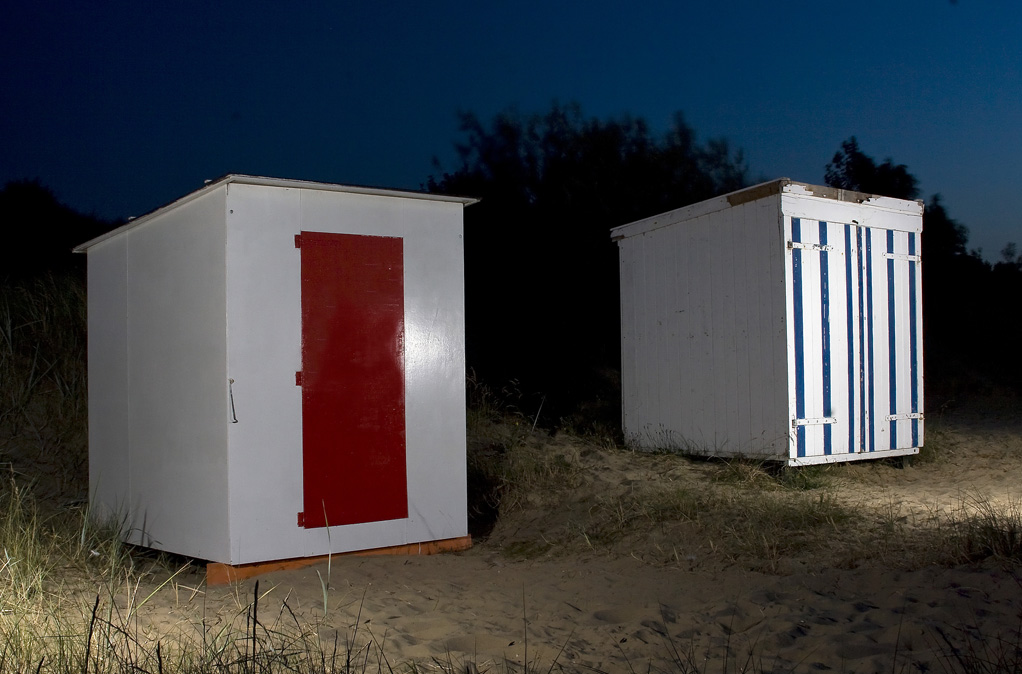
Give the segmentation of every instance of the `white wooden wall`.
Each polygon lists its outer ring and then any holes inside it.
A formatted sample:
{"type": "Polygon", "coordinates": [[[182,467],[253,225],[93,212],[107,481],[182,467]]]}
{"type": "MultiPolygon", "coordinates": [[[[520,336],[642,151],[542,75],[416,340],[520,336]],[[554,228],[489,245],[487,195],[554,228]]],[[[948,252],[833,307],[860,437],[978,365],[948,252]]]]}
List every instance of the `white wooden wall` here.
{"type": "Polygon", "coordinates": [[[123,237],[105,242],[90,250],[87,273],[88,303],[89,472],[91,505],[94,516],[101,520],[116,519],[128,514],[130,425],[130,405],[128,381],[127,266],[127,238],[123,237]]]}
{"type": "Polygon", "coordinates": [[[98,515],[124,519],[128,541],[207,560],[236,564],[318,555],[467,536],[465,417],[463,211],[466,201],[397,196],[289,181],[242,177],[215,184],[82,247],[89,254],[90,495],[98,515]],[[301,389],[295,384],[295,372],[301,370],[300,253],[293,240],[302,230],[400,237],[404,240],[406,451],[409,515],[406,519],[315,529],[299,528],[296,514],[303,509],[301,389]]]}
{"type": "Polygon", "coordinates": [[[224,382],[226,374],[224,230],[222,226],[225,194],[215,191],[174,209],[160,217],[105,241],[89,250],[90,497],[98,511],[125,520],[127,541],[205,559],[221,559],[228,551],[227,470],[224,382]]]}
{"type": "Polygon", "coordinates": [[[317,555],[463,536],[467,534],[462,204],[260,185],[230,184],[227,221],[229,369],[238,423],[229,425],[231,541],[230,563],[317,555]],[[294,247],[294,236],[302,231],[397,236],[404,240],[406,443],[409,518],[309,530],[297,526],[296,514],[303,509],[301,391],[295,384],[295,372],[301,369],[300,251],[294,247]]]}
{"type": "Polygon", "coordinates": [[[777,202],[762,200],[700,215],[677,226],[661,227],[621,241],[623,424],[628,441],[647,447],[674,448],[697,454],[783,457],[787,451],[786,402],[784,394],[786,332],[785,326],[783,249],[777,202]]]}
{"type": "Polygon", "coordinates": [[[823,189],[780,180],[618,228],[621,270],[623,421],[626,438],[636,446],[670,448],[698,454],[780,459],[796,465],[917,452],[923,441],[922,330],[920,254],[921,204],[878,197],[862,203],[823,189]]]}

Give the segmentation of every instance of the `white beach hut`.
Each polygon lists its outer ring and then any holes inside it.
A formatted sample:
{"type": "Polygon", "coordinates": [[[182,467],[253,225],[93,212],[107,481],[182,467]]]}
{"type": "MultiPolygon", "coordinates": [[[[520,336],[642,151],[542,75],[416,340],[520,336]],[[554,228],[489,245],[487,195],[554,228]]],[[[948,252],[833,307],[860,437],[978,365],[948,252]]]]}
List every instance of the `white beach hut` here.
{"type": "Polygon", "coordinates": [[[612,229],[620,251],[623,427],[627,440],[640,448],[671,448],[702,455],[772,460],[801,465],[915,454],[923,444],[922,312],[920,258],[922,203],[868,195],[780,179],[612,229]]]}
{"type": "Polygon", "coordinates": [[[427,194],[238,175],[230,175],[75,249],[88,257],[90,499],[98,515],[122,518],[127,541],[226,565],[245,565],[355,551],[452,549],[468,546],[465,454],[463,208],[475,200],[427,194]]]}

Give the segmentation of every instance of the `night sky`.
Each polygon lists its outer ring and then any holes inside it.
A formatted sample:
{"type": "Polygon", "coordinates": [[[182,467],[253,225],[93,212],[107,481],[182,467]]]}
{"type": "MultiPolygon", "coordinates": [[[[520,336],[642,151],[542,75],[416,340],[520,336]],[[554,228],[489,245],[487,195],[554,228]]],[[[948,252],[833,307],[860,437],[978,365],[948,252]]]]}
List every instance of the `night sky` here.
{"type": "Polygon", "coordinates": [[[660,132],[680,110],[701,140],[723,136],[744,151],[753,181],[781,176],[821,184],[825,165],[846,138],[855,134],[864,153],[904,164],[919,178],[924,197],[940,192],[951,215],[970,228],[970,246],[994,261],[1007,241],[1022,242],[1019,157],[1022,152],[1022,3],[1014,0],[889,0],[882,2],[553,2],[345,2],[63,2],[6,0],[0,19],[0,181],[37,177],[70,207],[108,218],[141,215],[229,172],[417,190],[434,173],[433,158],[454,169],[458,111],[473,111],[485,121],[512,104],[525,113],[546,111],[552,102],[579,102],[586,116],[642,115],[660,132]]]}

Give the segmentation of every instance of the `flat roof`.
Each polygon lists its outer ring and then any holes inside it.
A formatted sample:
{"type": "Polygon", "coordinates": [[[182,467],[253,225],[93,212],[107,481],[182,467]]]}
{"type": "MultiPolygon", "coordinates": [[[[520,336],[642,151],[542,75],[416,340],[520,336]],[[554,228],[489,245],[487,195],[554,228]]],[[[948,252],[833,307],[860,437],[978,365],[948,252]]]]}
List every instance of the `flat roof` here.
{"type": "Polygon", "coordinates": [[[125,224],[75,247],[72,252],[81,253],[96,245],[141,225],[163,213],[202,196],[220,187],[231,183],[288,188],[307,189],[379,196],[457,203],[467,206],[479,202],[477,198],[451,196],[406,190],[401,190],[330,183],[239,174],[229,174],[218,179],[209,181],[201,188],[185,195],[167,204],[136,218],[132,218],[125,224]]]}
{"type": "Polygon", "coordinates": [[[861,204],[868,204],[877,208],[920,215],[923,211],[923,202],[919,200],[907,200],[800,182],[787,178],[779,178],[774,180],[762,183],[616,227],[611,230],[611,239],[616,241],[705,215],[773,195],[784,193],[861,204]]]}

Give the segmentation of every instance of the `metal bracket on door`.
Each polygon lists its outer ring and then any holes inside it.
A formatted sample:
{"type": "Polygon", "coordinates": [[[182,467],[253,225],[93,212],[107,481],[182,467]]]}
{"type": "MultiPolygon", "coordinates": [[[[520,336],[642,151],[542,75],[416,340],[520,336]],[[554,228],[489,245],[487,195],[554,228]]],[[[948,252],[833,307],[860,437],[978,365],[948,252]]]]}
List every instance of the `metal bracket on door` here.
{"type": "Polygon", "coordinates": [[[801,249],[821,251],[831,251],[835,249],[834,246],[824,244],[804,243],[800,242],[788,241],[787,246],[788,250],[801,249]]]}
{"type": "Polygon", "coordinates": [[[792,420],[792,427],[813,425],[836,424],[837,422],[836,417],[827,417],[823,418],[803,418],[799,419],[797,418],[792,420]]]}
{"type": "Polygon", "coordinates": [[[886,416],[886,421],[909,420],[920,420],[924,418],[924,413],[903,413],[901,414],[895,414],[886,416]]]}
{"type": "Polygon", "coordinates": [[[882,257],[888,259],[905,261],[916,262],[918,263],[921,262],[921,256],[919,255],[898,254],[885,252],[886,253],[882,253],[882,257]]]}

